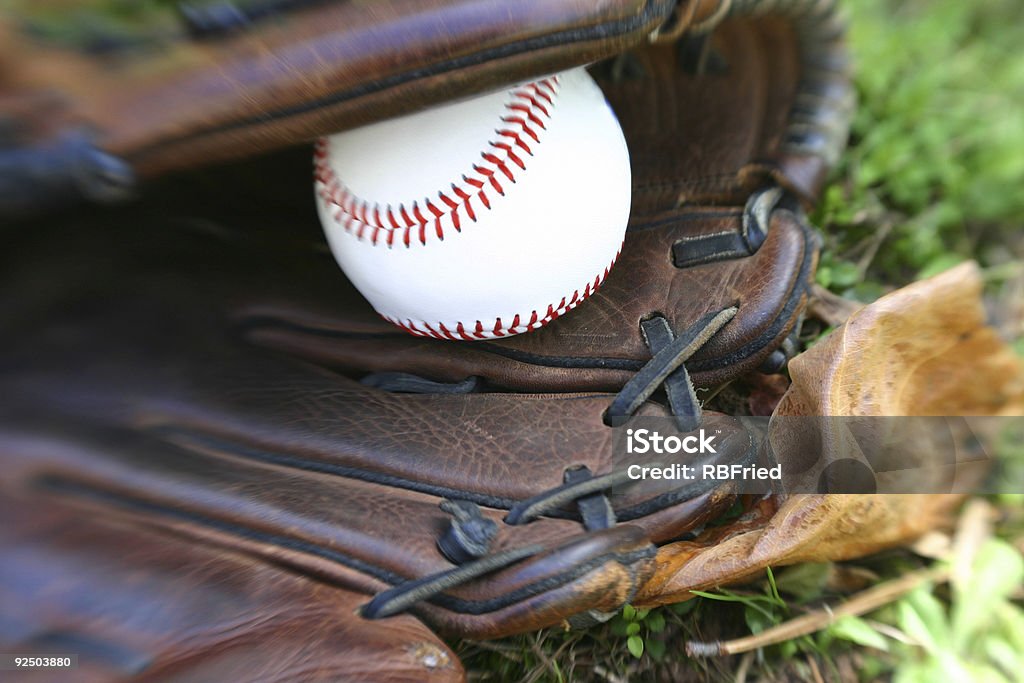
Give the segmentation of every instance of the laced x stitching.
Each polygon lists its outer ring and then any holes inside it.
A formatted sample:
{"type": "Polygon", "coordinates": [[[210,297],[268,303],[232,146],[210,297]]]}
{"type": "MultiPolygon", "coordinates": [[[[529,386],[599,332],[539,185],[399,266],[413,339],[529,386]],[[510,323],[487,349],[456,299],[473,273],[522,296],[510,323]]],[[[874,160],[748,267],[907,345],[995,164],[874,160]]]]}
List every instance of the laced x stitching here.
{"type": "MultiPolygon", "coordinates": [[[[360,609],[365,618],[382,618],[402,612],[422,601],[427,600],[446,590],[540,553],[545,548],[537,543],[519,548],[505,551],[463,564],[457,567],[403,583],[379,593],[360,609]]],[[[630,482],[627,472],[624,470],[596,477],[591,477],[566,484],[521,502],[512,508],[506,518],[506,523],[514,525],[530,522],[553,509],[590,495],[630,482]]]]}
{"type": "MultiPolygon", "coordinates": [[[[673,410],[688,432],[694,430],[700,422],[700,408],[683,364],[736,315],[738,308],[734,306],[705,316],[674,340],[666,323],[660,331],[653,324],[645,326],[644,335],[653,353],[652,359],[622,388],[606,413],[613,420],[630,416],[662,385],[676,377],[688,387],[687,406],[673,405],[673,410]]],[[[501,552],[382,591],[361,609],[366,618],[380,618],[399,613],[446,590],[542,552],[543,546],[530,545],[520,548],[501,552]]],[[[528,523],[554,510],[584,498],[631,482],[626,469],[617,472],[570,482],[522,501],[511,508],[504,521],[511,525],[528,523]]],[[[677,392],[669,390],[670,402],[679,399],[677,392]]]]}
{"type": "Polygon", "coordinates": [[[734,306],[715,313],[707,314],[673,340],[671,330],[663,318],[655,318],[645,322],[643,328],[645,339],[653,354],[651,359],[626,383],[613,400],[606,413],[606,418],[612,426],[630,417],[646,402],[659,386],[665,385],[673,414],[681,431],[688,432],[698,428],[701,420],[701,409],[684,363],[703,346],[737,314],[739,308],[734,306]]]}
{"type": "MultiPolygon", "coordinates": [[[[606,423],[616,427],[634,414],[660,386],[664,386],[671,411],[681,432],[689,432],[698,428],[702,420],[701,409],[691,380],[684,364],[737,315],[739,308],[735,305],[716,312],[708,313],[677,337],[664,317],[656,316],[641,322],[641,331],[652,356],[616,395],[605,414],[606,423]]],[[[404,583],[377,594],[361,611],[366,618],[376,618],[395,614],[453,587],[542,552],[542,546],[531,545],[485,557],[448,570],[404,583]]],[[[600,493],[630,481],[625,470],[600,476],[577,479],[518,503],[511,508],[504,521],[510,525],[527,523],[568,504],[600,493]]],[[[778,202],[782,193],[770,190],[755,195],[748,204],[744,219],[759,219],[766,223],[771,210],[778,202]]]]}

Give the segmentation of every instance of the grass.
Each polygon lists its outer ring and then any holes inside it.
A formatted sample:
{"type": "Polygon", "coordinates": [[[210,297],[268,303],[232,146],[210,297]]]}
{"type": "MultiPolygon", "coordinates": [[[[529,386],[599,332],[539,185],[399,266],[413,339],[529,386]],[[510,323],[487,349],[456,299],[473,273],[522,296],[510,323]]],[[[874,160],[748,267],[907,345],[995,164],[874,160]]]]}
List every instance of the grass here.
{"type": "Polygon", "coordinates": [[[100,53],[115,47],[140,46],[180,32],[180,21],[173,0],[45,0],[0,0],[0,11],[20,17],[25,28],[40,39],[54,45],[79,48],[100,53]]]}
{"type": "MultiPolygon", "coordinates": [[[[971,258],[981,263],[987,284],[986,298],[995,326],[1024,353],[1024,62],[1018,0],[987,0],[981,4],[954,0],[859,0],[847,3],[860,104],[849,147],[813,219],[827,238],[817,282],[838,294],[864,302],[971,258]]],[[[581,632],[546,631],[492,643],[462,643],[458,646],[473,679],[502,681],[665,680],[871,681],[886,678],[902,683],[942,680],[1012,682],[1024,672],[1024,558],[1024,495],[1008,490],[979,504],[994,514],[996,524],[971,532],[972,542],[941,559],[929,559],[904,549],[850,563],[798,565],[767,576],[759,585],[707,593],[679,605],[644,612],[628,608],[605,625],[581,632]],[[745,654],[719,659],[691,659],[682,650],[686,640],[711,641],[760,633],[788,619],[846,600],[855,591],[929,567],[941,569],[951,562],[948,582],[923,583],[906,595],[869,614],[842,618],[824,630],[745,654]]],[[[1005,468],[1024,470],[1024,441],[1011,437],[1004,445],[1005,468]]]]}
{"type": "Polygon", "coordinates": [[[895,0],[858,0],[847,4],[851,19],[850,43],[856,62],[856,82],[860,101],[849,148],[815,217],[829,239],[818,282],[841,294],[868,301],[893,288],[940,271],[967,258],[978,259],[995,285],[1021,275],[1021,218],[1024,207],[1024,119],[1019,108],[1024,100],[1024,56],[1013,48],[1021,38],[1015,19],[1019,6],[1014,0],[990,0],[982,4],[944,0],[901,2],[895,0]]]}

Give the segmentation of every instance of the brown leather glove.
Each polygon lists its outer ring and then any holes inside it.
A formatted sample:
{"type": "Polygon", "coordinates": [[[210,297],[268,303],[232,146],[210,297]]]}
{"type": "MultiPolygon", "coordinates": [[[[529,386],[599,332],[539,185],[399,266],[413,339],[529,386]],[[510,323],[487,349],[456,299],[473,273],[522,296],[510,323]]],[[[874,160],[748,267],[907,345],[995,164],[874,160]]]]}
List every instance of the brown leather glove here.
{"type": "MultiPolygon", "coordinates": [[[[732,492],[664,481],[626,482],[623,469],[644,459],[611,458],[609,425],[633,415],[676,416],[684,429],[720,430],[720,463],[748,463],[754,456],[747,433],[731,417],[701,412],[692,386],[713,387],[761,365],[780,366],[801,313],[817,250],[800,205],[811,202],[845,134],[849,90],[828,5],[806,16],[795,2],[772,3],[780,17],[753,17],[746,2],[725,3],[716,15],[704,3],[682,6],[660,35],[664,42],[627,53],[593,68],[621,120],[631,149],[635,185],[633,218],[620,261],[596,296],[540,331],[496,342],[461,343],[412,337],[379,320],[348,284],[323,247],[310,196],[307,153],[271,158],[243,169],[182,177],[133,208],[75,213],[50,224],[23,224],[11,234],[0,304],[4,336],[0,402],[0,494],[31,515],[62,505],[100,519],[129,520],[120,542],[130,544],[140,525],[157,538],[183,537],[321,582],[323,591],[353,591],[366,596],[358,618],[382,617],[407,608],[446,633],[490,637],[558,623],[587,624],[631,599],[653,571],[654,544],[687,536],[733,502],[732,492]],[[649,401],[664,386],[665,405],[649,401]]],[[[45,534],[29,542],[45,550],[45,534]]]]}

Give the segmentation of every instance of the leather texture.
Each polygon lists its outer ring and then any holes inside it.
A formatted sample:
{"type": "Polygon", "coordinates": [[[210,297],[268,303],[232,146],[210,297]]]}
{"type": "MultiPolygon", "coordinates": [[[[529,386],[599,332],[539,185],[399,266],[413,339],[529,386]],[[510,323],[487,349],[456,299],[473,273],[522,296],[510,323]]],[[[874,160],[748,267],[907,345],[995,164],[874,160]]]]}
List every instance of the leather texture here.
{"type": "Polygon", "coordinates": [[[382,621],[356,620],[351,616],[366,597],[227,548],[201,543],[106,509],[101,513],[40,496],[18,497],[7,486],[0,500],[2,559],[0,563],[0,648],[25,655],[77,654],[77,667],[63,671],[23,671],[13,675],[19,681],[86,683],[181,681],[325,681],[451,682],[465,680],[461,665],[454,653],[417,619],[405,615],[382,621]]]}
{"type": "MultiPolygon", "coordinates": [[[[139,182],[169,171],[248,156],[312,140],[316,137],[601,60],[648,42],[671,44],[712,35],[738,61],[740,77],[722,79],[736,96],[723,107],[694,109],[713,127],[721,116],[751,117],[741,139],[755,155],[743,160],[741,174],[748,186],[766,175],[811,203],[844,143],[852,108],[842,28],[832,1],[699,0],[677,3],[667,0],[530,0],[517,3],[514,13],[501,0],[353,0],[342,2],[299,0],[203,0],[177,3],[180,16],[127,33],[87,35],[76,42],[55,37],[76,31],[43,31],[36,23],[62,5],[46,1],[11,5],[0,18],[0,213],[43,211],[74,200],[112,201],[130,196],[139,182]],[[721,24],[744,23],[743,27],[719,30],[721,24]],[[735,37],[723,43],[722,30],[735,37]]],[[[722,65],[691,48],[684,58],[688,69],[705,71],[722,65]]],[[[69,21],[81,26],[102,26],[104,19],[83,6],[69,21]]],[[[721,147],[742,154],[745,146],[729,140],[721,147]]]]}
{"type": "MultiPolygon", "coordinates": [[[[271,16],[197,36],[184,22],[173,29],[145,32],[123,45],[107,45],[99,55],[85,48],[40,40],[29,29],[32,16],[0,15],[0,34],[8,48],[0,53],[0,115],[9,112],[14,123],[15,139],[2,146],[36,148],[36,156],[21,163],[39,167],[47,156],[75,156],[61,146],[68,135],[83,134],[109,162],[95,161],[100,179],[130,187],[136,182],[165,172],[311,141],[319,136],[577,66],[614,54],[639,41],[662,22],[672,8],[672,0],[530,0],[517,3],[514,12],[502,0],[366,0],[310,3],[293,0],[280,2],[271,16]],[[115,174],[107,166],[122,163],[115,174]],[[56,93],[40,101],[39,93],[56,93]]],[[[103,190],[89,184],[85,191],[103,197],[103,190]]],[[[3,197],[13,205],[24,197],[3,197]]]]}

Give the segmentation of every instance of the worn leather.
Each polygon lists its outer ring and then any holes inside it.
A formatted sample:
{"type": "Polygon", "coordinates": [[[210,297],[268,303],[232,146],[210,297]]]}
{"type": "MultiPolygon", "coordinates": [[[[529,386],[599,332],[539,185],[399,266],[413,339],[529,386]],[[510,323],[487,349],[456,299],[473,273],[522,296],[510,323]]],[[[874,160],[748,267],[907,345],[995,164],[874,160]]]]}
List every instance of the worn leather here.
{"type": "MultiPolygon", "coordinates": [[[[456,567],[436,546],[452,518],[438,507],[444,498],[476,502],[498,530],[488,555],[538,545],[536,553],[476,580],[460,583],[413,606],[413,612],[443,632],[471,637],[493,637],[613,613],[650,577],[655,542],[673,540],[700,528],[734,500],[730,491],[667,480],[618,484],[604,494],[615,515],[609,528],[587,529],[575,500],[558,506],[534,520],[512,525],[506,518],[517,503],[562,486],[566,472],[584,466],[596,477],[650,461],[650,457],[610,448],[613,432],[603,419],[612,397],[606,394],[392,393],[362,385],[354,377],[258,344],[242,333],[238,305],[259,285],[267,297],[319,296],[307,242],[279,235],[291,214],[254,206],[276,230],[205,217],[198,231],[190,215],[204,207],[177,190],[162,203],[66,217],[57,227],[26,223],[3,256],[0,326],[19,332],[2,340],[0,382],[0,484],[4,496],[78,507],[83,515],[123,518],[208,545],[231,549],[366,596],[456,567]]],[[[755,455],[750,437],[734,418],[708,413],[703,427],[718,435],[713,463],[750,463],[755,455]]],[[[667,416],[664,407],[651,403],[639,410],[645,416],[667,416]]]]}
{"type": "MultiPolygon", "coordinates": [[[[725,63],[728,74],[693,80],[697,92],[662,69],[632,87],[644,91],[628,100],[642,105],[641,118],[654,115],[663,134],[685,119],[688,131],[711,129],[698,150],[684,141],[687,183],[711,177],[698,168],[725,175],[737,172],[748,189],[767,176],[811,203],[843,144],[852,109],[841,27],[832,1],[705,0],[677,3],[670,0],[533,0],[517,3],[513,12],[501,0],[408,0],[325,2],[298,0],[187,2],[181,18],[135,27],[135,34],[93,37],[91,44],[47,38],[32,23],[53,10],[47,2],[16,4],[0,18],[0,212],[46,210],[66,200],[112,201],[130,194],[139,182],[163,173],[307,142],[320,136],[601,60],[649,42],[689,46],[683,60],[690,71],[716,71],[725,63]],[[747,118],[747,128],[728,127],[736,137],[715,136],[721,118],[747,118]],[[692,45],[712,33],[723,62],[692,45]],[[677,107],[648,106],[660,94],[677,107]]],[[[103,25],[84,7],[68,22],[103,25]]],[[[662,174],[656,179],[668,189],[680,181],[662,174]]],[[[677,138],[664,149],[680,150],[677,138]]]]}
{"type": "MultiPolygon", "coordinates": [[[[715,208],[676,211],[665,223],[629,233],[619,260],[602,287],[585,304],[536,331],[506,339],[465,343],[411,337],[378,317],[345,280],[324,272],[325,286],[332,278],[336,283],[317,290],[325,296],[302,304],[250,294],[246,306],[238,310],[240,325],[250,339],[344,369],[411,372],[442,381],[460,381],[472,376],[483,376],[495,387],[527,391],[559,390],[570,391],[618,390],[652,357],[640,331],[640,322],[654,315],[665,315],[677,334],[695,324],[704,315],[738,304],[739,314],[686,364],[697,387],[714,387],[759,367],[793,330],[803,310],[817,258],[817,240],[798,216],[784,209],[774,213],[770,236],[754,256],[677,269],[672,260],[672,243],[709,232],[740,230],[742,210],[715,208]]],[[[497,277],[517,277],[515,269],[497,277]]]]}
{"type": "Polygon", "coordinates": [[[373,623],[353,616],[365,597],[226,547],[200,543],[106,508],[100,513],[50,497],[18,495],[6,486],[0,500],[0,548],[0,648],[9,653],[78,655],[74,669],[11,673],[16,680],[54,683],[192,681],[281,681],[444,682],[465,680],[461,665],[454,653],[417,619],[404,615],[373,623]]]}
{"type": "MultiPolygon", "coordinates": [[[[536,0],[517,3],[514,12],[501,0],[378,0],[311,3],[283,2],[273,15],[218,34],[197,36],[180,27],[140,33],[135,41],[96,54],[82,48],[40,40],[27,30],[33,15],[0,17],[0,34],[9,45],[0,54],[0,94],[12,99],[36,92],[57,92],[57,101],[35,106],[35,118],[53,121],[45,127],[25,116],[26,143],[39,145],[65,128],[88,129],[98,149],[126,162],[137,177],[146,178],[168,171],[310,141],[315,137],[576,66],[609,56],[641,40],[664,20],[672,8],[671,0],[603,0],[599,2],[536,0]]],[[[19,113],[0,98],[0,112],[19,113]]]]}

